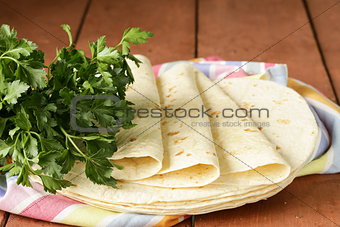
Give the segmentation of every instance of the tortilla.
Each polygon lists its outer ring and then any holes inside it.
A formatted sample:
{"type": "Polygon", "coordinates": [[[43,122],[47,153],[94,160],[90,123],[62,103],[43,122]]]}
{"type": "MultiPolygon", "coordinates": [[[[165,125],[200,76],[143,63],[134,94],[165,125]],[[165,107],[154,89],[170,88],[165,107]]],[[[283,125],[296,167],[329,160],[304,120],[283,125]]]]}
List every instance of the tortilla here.
{"type": "MultiPolygon", "coordinates": [[[[270,127],[261,127],[261,132],[274,144],[276,144],[277,151],[289,162],[293,170],[302,165],[304,165],[311,159],[305,157],[312,157],[318,136],[319,130],[315,118],[310,109],[305,99],[293,90],[273,82],[264,80],[256,80],[247,78],[225,79],[218,84],[239,106],[251,111],[252,108],[267,109],[270,115],[266,121],[269,123],[270,127]]],[[[252,120],[260,125],[264,118],[257,114],[253,114],[252,120]]]]}
{"type": "MultiPolygon", "coordinates": [[[[117,179],[126,180],[136,180],[149,177],[157,173],[162,168],[163,152],[160,124],[157,119],[150,117],[142,118],[141,119],[137,113],[133,123],[137,124],[136,126],[130,129],[120,131],[117,135],[117,143],[118,149],[111,159],[114,163],[125,167],[122,170],[114,169],[112,176],[117,179]],[[147,128],[152,124],[153,128],[147,128]]],[[[139,68],[131,61],[127,62],[133,72],[135,82],[127,88],[126,99],[133,103],[136,110],[143,108],[148,110],[156,108],[160,108],[160,101],[154,75],[150,62],[146,57],[140,55],[136,55],[137,58],[142,61],[139,68]]]]}
{"type": "Polygon", "coordinates": [[[238,184],[260,185],[279,182],[286,178],[290,172],[290,166],[275,149],[275,145],[269,142],[267,138],[261,133],[259,129],[252,124],[252,120],[246,117],[239,118],[234,114],[232,118],[222,112],[226,109],[231,110],[235,110],[239,109],[236,103],[228,96],[227,96],[219,86],[213,86],[213,84],[203,73],[196,70],[198,87],[205,106],[211,115],[211,129],[213,134],[214,140],[219,158],[221,175],[229,175],[230,177],[227,183],[231,185],[234,181],[238,184]]]}
{"type": "Polygon", "coordinates": [[[159,173],[149,178],[136,182],[137,183],[162,187],[194,187],[207,185],[217,179],[220,174],[218,160],[214,144],[211,141],[213,140],[210,127],[200,128],[200,135],[195,135],[195,133],[189,126],[203,120],[210,121],[206,116],[201,119],[193,118],[183,114],[187,109],[200,108],[203,106],[203,102],[199,95],[199,92],[196,86],[195,70],[190,64],[176,65],[158,78],[158,86],[162,104],[162,108],[167,110],[166,114],[173,117],[164,117],[161,124],[164,149],[164,153],[163,166],[159,173]],[[183,106],[187,99],[194,98],[190,105],[183,106]]]}
{"type": "Polygon", "coordinates": [[[142,213],[163,215],[191,214],[201,214],[224,209],[236,207],[248,203],[262,199],[268,198],[269,193],[278,192],[285,188],[294,178],[297,172],[295,172],[282,182],[276,184],[259,187],[251,187],[246,190],[239,190],[234,193],[230,193],[230,195],[216,196],[203,200],[194,200],[175,203],[157,204],[159,203],[142,205],[138,204],[122,204],[102,202],[102,201],[87,197],[71,192],[65,192],[62,194],[80,201],[109,210],[113,210],[123,212],[133,212],[137,209],[142,213]]]}

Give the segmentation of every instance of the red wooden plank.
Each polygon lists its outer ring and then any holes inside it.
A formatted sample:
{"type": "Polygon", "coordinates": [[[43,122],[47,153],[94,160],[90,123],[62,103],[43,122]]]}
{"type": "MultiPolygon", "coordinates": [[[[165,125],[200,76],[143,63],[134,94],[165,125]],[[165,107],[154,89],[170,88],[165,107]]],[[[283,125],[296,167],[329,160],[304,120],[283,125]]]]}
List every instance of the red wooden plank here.
{"type": "Polygon", "coordinates": [[[88,40],[94,41],[101,35],[107,35],[109,43],[113,45],[119,41],[125,28],[132,27],[138,27],[153,32],[155,36],[148,43],[132,48],[133,53],[140,53],[145,55],[150,58],[153,64],[182,59],[189,59],[194,57],[195,47],[195,4],[194,0],[189,0],[185,1],[177,0],[170,1],[164,0],[154,0],[136,1],[132,0],[122,1],[114,1],[98,0],[93,2],[86,19],[85,24],[79,39],[78,46],[88,51],[88,40]]]}
{"type": "Polygon", "coordinates": [[[200,56],[217,55],[229,60],[245,60],[262,61],[284,63],[288,64],[289,74],[290,76],[301,80],[314,86],[330,98],[334,100],[335,97],[333,92],[327,75],[322,63],[320,55],[310,27],[308,24],[297,31],[296,30],[308,21],[308,19],[302,1],[297,1],[269,0],[259,1],[245,0],[241,1],[233,0],[201,0],[199,3],[199,35],[198,52],[200,56]]]}
{"type": "Polygon", "coordinates": [[[9,1],[0,1],[0,24],[8,24],[12,26],[17,30],[20,37],[24,37],[37,43],[42,50],[46,53],[46,61],[47,63],[51,61],[55,55],[55,51],[57,47],[60,48],[68,44],[68,39],[66,34],[60,27],[60,25],[65,23],[70,25],[73,29],[73,34],[75,35],[78,28],[79,27],[84,10],[88,0],[75,0],[71,1],[65,0],[52,1],[40,0],[33,0],[29,1],[21,0],[13,0],[9,1]]]}
{"type": "Polygon", "coordinates": [[[304,226],[340,226],[340,214],[338,211],[340,207],[340,194],[338,193],[340,189],[340,174],[333,175],[315,175],[298,178],[282,192],[268,199],[253,204],[249,204],[239,208],[211,213],[211,214],[196,216],[195,227],[220,226],[236,227],[248,226],[260,227],[267,226],[287,227],[304,226]]]}
{"type": "Polygon", "coordinates": [[[340,98],[340,69],[339,65],[340,53],[340,29],[339,25],[340,17],[340,5],[339,1],[335,0],[328,0],[324,1],[318,0],[308,0],[307,2],[308,8],[311,14],[311,17],[315,17],[324,11],[327,10],[327,11],[313,21],[317,35],[320,45],[322,51],[333,82],[334,87],[337,94],[339,100],[340,98]]]}
{"type": "Polygon", "coordinates": [[[69,225],[58,224],[44,221],[42,221],[33,219],[21,216],[15,215],[10,215],[9,219],[8,219],[6,227],[16,227],[20,226],[39,227],[65,227],[69,225]]]}

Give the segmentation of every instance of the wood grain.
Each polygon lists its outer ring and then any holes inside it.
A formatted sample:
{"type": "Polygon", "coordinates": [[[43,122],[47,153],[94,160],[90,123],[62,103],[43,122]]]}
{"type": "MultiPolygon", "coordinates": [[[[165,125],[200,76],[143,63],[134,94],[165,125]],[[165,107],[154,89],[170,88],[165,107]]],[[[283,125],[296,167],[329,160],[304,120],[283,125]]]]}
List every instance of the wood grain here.
{"type": "Polygon", "coordinates": [[[12,215],[14,214],[10,215],[9,219],[8,219],[6,227],[16,227],[21,226],[38,227],[66,227],[69,225],[66,225],[54,223],[38,220],[33,219],[17,215],[12,215]]]}
{"type": "Polygon", "coordinates": [[[12,0],[10,1],[0,1],[0,24],[8,24],[16,29],[18,32],[19,37],[23,37],[33,41],[39,45],[39,48],[43,50],[46,54],[46,61],[47,63],[51,62],[55,55],[56,47],[60,48],[68,44],[68,39],[66,34],[60,27],[61,24],[69,24],[73,30],[73,35],[75,35],[80,23],[86,4],[88,0],[71,0],[73,1],[63,0],[54,1],[46,0],[32,0],[28,1],[24,0],[12,0]]]}
{"type": "Polygon", "coordinates": [[[5,226],[6,220],[7,222],[8,214],[6,214],[6,212],[0,210],[0,225],[1,227],[5,226]]]}
{"type": "Polygon", "coordinates": [[[309,24],[302,27],[308,20],[302,1],[288,0],[269,0],[259,1],[245,0],[241,1],[233,0],[199,0],[199,19],[198,52],[199,56],[217,55],[229,60],[245,60],[262,61],[288,64],[289,74],[290,76],[301,80],[314,86],[334,101],[335,97],[328,77],[324,68],[309,24]]]}
{"type": "Polygon", "coordinates": [[[308,0],[307,3],[312,18],[318,16],[313,21],[322,52],[324,56],[330,75],[332,79],[333,83],[338,99],[340,99],[340,69],[339,65],[340,53],[340,28],[339,24],[340,18],[340,4],[338,0],[327,0],[323,1],[319,0],[308,0]],[[321,15],[319,15],[323,12],[325,12],[321,15]],[[323,11],[327,10],[326,12],[323,11]]]}
{"type": "Polygon", "coordinates": [[[246,226],[262,227],[265,226],[290,227],[301,226],[335,226],[340,225],[340,215],[338,211],[340,207],[340,194],[338,193],[340,189],[340,174],[333,175],[317,175],[301,177],[294,180],[294,182],[281,192],[267,200],[261,201],[253,204],[249,204],[239,208],[211,213],[211,214],[196,216],[195,227],[217,226],[239,227],[246,226]]]}
{"type": "Polygon", "coordinates": [[[108,43],[112,45],[120,41],[123,31],[128,27],[140,27],[145,30],[154,32],[154,37],[146,44],[132,47],[133,53],[138,53],[143,54],[150,58],[153,64],[157,64],[169,61],[194,58],[195,48],[195,14],[194,0],[188,0],[184,1],[178,0],[169,1],[165,0],[152,0],[136,1],[132,0],[122,1],[116,1],[98,0],[93,2],[88,15],[85,21],[85,25],[79,38],[78,47],[85,49],[87,54],[89,53],[88,48],[88,40],[94,41],[101,35],[107,35],[108,43]]]}

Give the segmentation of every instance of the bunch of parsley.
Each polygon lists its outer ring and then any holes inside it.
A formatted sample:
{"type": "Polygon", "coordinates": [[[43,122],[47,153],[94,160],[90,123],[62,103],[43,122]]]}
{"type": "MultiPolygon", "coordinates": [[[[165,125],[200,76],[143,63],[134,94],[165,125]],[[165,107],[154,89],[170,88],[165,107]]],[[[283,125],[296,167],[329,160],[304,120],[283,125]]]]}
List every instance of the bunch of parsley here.
{"type": "Polygon", "coordinates": [[[26,186],[30,186],[29,175],[36,175],[41,179],[45,190],[54,193],[59,190],[73,184],[63,179],[77,161],[85,162],[85,173],[88,178],[95,183],[115,187],[116,181],[111,175],[113,168],[123,168],[114,164],[107,159],[117,150],[115,136],[120,128],[128,129],[134,126],[131,122],[133,118],[131,103],[125,100],[125,92],[128,85],[134,82],[134,78],[126,61],[130,59],[138,65],[140,61],[130,54],[130,44],[145,43],[147,38],[151,37],[152,33],[142,31],[138,28],[126,29],[121,40],[115,47],[106,47],[106,37],[102,36],[95,42],[90,42],[91,58],[85,56],[84,51],[74,48],[70,28],[67,24],[62,26],[69,36],[69,46],[59,50],[53,62],[48,66],[44,66],[44,54],[41,50],[37,50],[37,45],[25,39],[19,39],[15,30],[6,25],[2,25],[0,31],[0,173],[8,176],[18,176],[17,183],[26,186]],[[83,95],[107,95],[114,96],[116,101],[104,99],[87,99],[77,103],[75,116],[78,126],[86,128],[111,128],[104,133],[92,132],[81,132],[74,130],[70,126],[70,107],[72,99],[83,95]]]}

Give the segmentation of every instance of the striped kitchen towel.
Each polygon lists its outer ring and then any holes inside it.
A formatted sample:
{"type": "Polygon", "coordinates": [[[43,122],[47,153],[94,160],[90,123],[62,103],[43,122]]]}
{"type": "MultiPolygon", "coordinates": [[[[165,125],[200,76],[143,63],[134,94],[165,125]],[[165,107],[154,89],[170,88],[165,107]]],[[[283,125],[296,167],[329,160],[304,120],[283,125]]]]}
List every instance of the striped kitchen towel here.
{"type": "MultiPolygon", "coordinates": [[[[286,65],[279,64],[252,62],[224,61],[216,57],[195,59],[190,62],[215,82],[226,77],[242,77],[249,76],[258,79],[270,80],[292,88],[305,97],[314,113],[320,129],[320,134],[318,143],[312,159],[300,173],[300,175],[328,173],[335,173],[340,172],[340,108],[335,104],[310,86],[294,79],[288,78],[287,69],[286,65]]],[[[129,227],[150,226],[171,226],[180,222],[189,217],[184,215],[174,216],[161,216],[126,213],[121,213],[108,211],[81,203],[59,195],[53,195],[46,193],[42,193],[39,189],[40,185],[35,186],[38,190],[26,187],[19,186],[15,183],[16,177],[7,178],[3,176],[0,179],[0,209],[9,212],[33,218],[47,221],[80,226],[125,226],[129,227]]],[[[153,67],[156,76],[157,76],[179,62],[170,62],[153,67]]]]}

